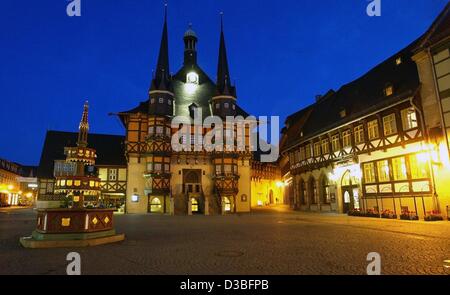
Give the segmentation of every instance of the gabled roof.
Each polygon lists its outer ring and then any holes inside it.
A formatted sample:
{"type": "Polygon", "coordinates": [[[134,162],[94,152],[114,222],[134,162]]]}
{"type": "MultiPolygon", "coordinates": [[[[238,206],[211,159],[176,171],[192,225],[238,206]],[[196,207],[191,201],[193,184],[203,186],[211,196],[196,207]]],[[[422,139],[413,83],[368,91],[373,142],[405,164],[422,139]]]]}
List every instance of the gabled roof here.
{"type": "Polygon", "coordinates": [[[435,44],[442,40],[442,39],[449,38],[450,34],[450,3],[449,2],[441,13],[433,23],[416,46],[415,51],[417,51],[435,44]]]}
{"type": "MultiPolygon", "coordinates": [[[[44,143],[39,164],[37,171],[37,178],[53,178],[54,160],[63,160],[66,158],[64,154],[64,148],[67,147],[76,146],[78,133],[73,132],[51,131],[47,131],[46,137],[44,143]]],[[[96,149],[97,154],[96,165],[105,166],[126,166],[127,162],[125,155],[124,136],[97,134],[88,134],[88,146],[96,149]]]]}
{"type": "Polygon", "coordinates": [[[359,78],[343,86],[336,92],[329,91],[326,95],[318,100],[313,104],[302,110],[289,116],[286,122],[290,125],[286,131],[289,135],[294,137],[294,139],[289,139],[283,148],[288,148],[310,138],[375,111],[385,106],[389,106],[395,102],[413,96],[419,87],[420,83],[417,68],[415,63],[412,59],[412,50],[421,39],[418,39],[404,49],[400,51],[375,67],[359,78]],[[394,94],[387,97],[384,92],[388,84],[393,86],[394,94]],[[340,113],[345,110],[346,115],[343,118],[340,113]],[[297,124],[299,120],[304,122],[299,125],[297,124]],[[401,60],[401,64],[397,64],[397,60],[401,60]],[[303,137],[297,136],[301,132],[303,137]]]}

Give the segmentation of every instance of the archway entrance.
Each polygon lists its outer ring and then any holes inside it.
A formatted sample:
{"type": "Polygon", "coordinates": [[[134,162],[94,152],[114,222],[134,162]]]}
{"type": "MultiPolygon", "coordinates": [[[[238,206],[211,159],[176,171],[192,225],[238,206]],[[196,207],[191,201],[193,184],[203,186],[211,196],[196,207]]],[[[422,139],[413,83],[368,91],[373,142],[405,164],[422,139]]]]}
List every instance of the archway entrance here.
{"type": "Polygon", "coordinates": [[[270,189],[269,194],[269,200],[270,204],[274,204],[274,200],[273,191],[274,190],[270,189]]]}
{"type": "Polygon", "coordinates": [[[356,177],[352,176],[350,170],[347,170],[344,174],[341,181],[342,199],[343,209],[343,213],[348,213],[351,209],[360,209],[359,202],[359,181],[356,177]]]}
{"type": "Polygon", "coordinates": [[[205,210],[204,198],[203,197],[201,181],[202,170],[198,169],[183,169],[183,191],[186,196],[186,199],[190,208],[191,214],[203,214],[205,210]]]}

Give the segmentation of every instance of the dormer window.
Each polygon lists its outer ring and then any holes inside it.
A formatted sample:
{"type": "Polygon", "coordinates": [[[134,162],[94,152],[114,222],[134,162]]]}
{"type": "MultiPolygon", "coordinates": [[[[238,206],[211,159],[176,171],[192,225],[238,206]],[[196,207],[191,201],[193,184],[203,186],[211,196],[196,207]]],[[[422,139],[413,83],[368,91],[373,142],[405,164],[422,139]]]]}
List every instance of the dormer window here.
{"type": "Polygon", "coordinates": [[[155,103],[155,99],[153,98],[150,100],[151,104],[154,104],[155,103]]]}
{"type": "Polygon", "coordinates": [[[347,117],[346,116],[347,114],[345,109],[342,109],[339,114],[341,118],[347,117]]]}
{"type": "Polygon", "coordinates": [[[393,95],[394,89],[393,90],[393,86],[392,84],[388,84],[385,88],[385,96],[389,96],[393,95]]]}
{"type": "Polygon", "coordinates": [[[402,62],[402,58],[400,57],[399,56],[396,60],[396,64],[397,66],[401,64],[402,62]]]}
{"type": "Polygon", "coordinates": [[[164,99],[163,98],[159,98],[159,103],[163,103],[164,101],[164,99]]]}
{"type": "Polygon", "coordinates": [[[218,102],[216,105],[216,109],[220,109],[220,104],[218,102]]]}
{"type": "Polygon", "coordinates": [[[227,108],[229,108],[229,103],[224,103],[224,107],[227,108]]]}
{"type": "Polygon", "coordinates": [[[169,98],[168,101],[168,105],[172,105],[172,102],[169,98]]]}

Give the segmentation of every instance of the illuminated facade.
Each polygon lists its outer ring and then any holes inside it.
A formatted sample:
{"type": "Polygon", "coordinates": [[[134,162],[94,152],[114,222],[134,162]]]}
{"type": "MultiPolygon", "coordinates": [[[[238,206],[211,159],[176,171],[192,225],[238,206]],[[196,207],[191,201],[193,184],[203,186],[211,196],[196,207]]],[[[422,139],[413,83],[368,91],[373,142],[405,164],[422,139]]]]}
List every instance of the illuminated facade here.
{"type": "MultiPolygon", "coordinates": [[[[184,64],[178,72],[172,75],[169,68],[167,19],[166,15],[157,65],[148,94],[148,99],[135,108],[118,114],[126,130],[126,154],[128,165],[126,204],[126,213],[206,214],[220,214],[238,212],[250,212],[252,205],[259,203],[252,198],[256,193],[251,189],[257,186],[251,181],[258,178],[252,168],[257,160],[249,148],[249,127],[245,131],[245,151],[235,152],[214,151],[210,152],[203,149],[199,151],[173,151],[171,143],[172,136],[178,129],[172,129],[171,123],[174,116],[183,116],[190,121],[191,145],[199,143],[195,134],[206,135],[210,130],[194,123],[195,114],[201,111],[201,121],[208,116],[217,116],[223,119],[228,116],[241,116],[245,118],[249,115],[237,105],[236,88],[232,85],[229,72],[223,27],[220,36],[219,56],[216,81],[214,83],[197,63],[197,47],[198,37],[191,27],[184,34],[184,64]]],[[[265,204],[277,199],[279,190],[271,191],[265,188],[260,201],[265,204]],[[271,193],[273,198],[266,199],[271,193]]],[[[272,169],[266,164],[261,170],[272,169]]],[[[231,136],[224,132],[224,137],[231,136]]],[[[188,139],[182,138],[183,143],[188,139]]]]}
{"type": "MultiPolygon", "coordinates": [[[[39,165],[37,169],[38,189],[37,208],[59,208],[66,200],[66,189],[70,189],[75,183],[72,181],[68,182],[64,177],[79,173],[76,163],[71,162],[71,157],[79,155],[72,153],[68,154],[69,150],[64,147],[76,146],[78,141],[79,133],[71,132],[48,131],[44,143],[39,165]]],[[[127,179],[127,170],[126,161],[124,153],[124,137],[115,135],[93,134],[91,133],[87,135],[90,148],[84,149],[83,155],[86,155],[86,159],[98,174],[98,182],[100,190],[99,199],[100,203],[107,207],[122,208],[125,204],[125,198],[127,179]],[[92,150],[97,150],[94,160],[92,150]]]]}
{"type": "Polygon", "coordinates": [[[380,64],[358,79],[341,87],[338,91],[330,90],[326,95],[317,97],[314,104],[288,117],[281,142],[284,161],[288,162],[289,170],[283,172],[286,178],[292,180],[291,206],[299,210],[347,213],[353,211],[362,211],[389,217],[409,216],[423,218],[440,212],[446,215],[445,209],[449,204],[449,192],[445,192],[446,185],[444,179],[448,179],[448,142],[445,136],[447,111],[447,99],[450,86],[448,38],[449,21],[448,6],[427,33],[407,47],[380,64]],[[431,38],[437,45],[428,45],[431,38]],[[430,60],[434,61],[434,67],[430,66],[430,60]],[[428,50],[431,46],[431,59],[428,50]]]}
{"type": "Polygon", "coordinates": [[[2,159],[0,159],[0,207],[3,206],[31,205],[34,203],[37,193],[37,180],[35,176],[36,172],[36,167],[29,166],[25,166],[2,159]]]}

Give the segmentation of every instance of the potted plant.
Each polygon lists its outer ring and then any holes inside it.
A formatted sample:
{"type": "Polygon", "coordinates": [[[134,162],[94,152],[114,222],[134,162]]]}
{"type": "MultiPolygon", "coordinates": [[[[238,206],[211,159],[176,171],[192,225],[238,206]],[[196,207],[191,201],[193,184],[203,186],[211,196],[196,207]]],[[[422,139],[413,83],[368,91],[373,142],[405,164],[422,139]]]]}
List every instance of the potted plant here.
{"type": "Polygon", "coordinates": [[[391,210],[389,209],[387,209],[383,211],[381,215],[381,218],[388,219],[397,219],[397,215],[391,210]]]}
{"type": "Polygon", "coordinates": [[[440,221],[444,220],[444,219],[440,212],[436,210],[432,210],[434,211],[428,211],[425,217],[425,221],[440,221]]]}
{"type": "Polygon", "coordinates": [[[403,213],[400,215],[400,219],[403,220],[419,220],[419,218],[415,211],[408,211],[406,210],[401,212],[403,213]]]}
{"type": "Polygon", "coordinates": [[[380,218],[380,215],[378,211],[374,209],[368,209],[366,212],[365,216],[367,217],[376,218],[380,218]]]}

